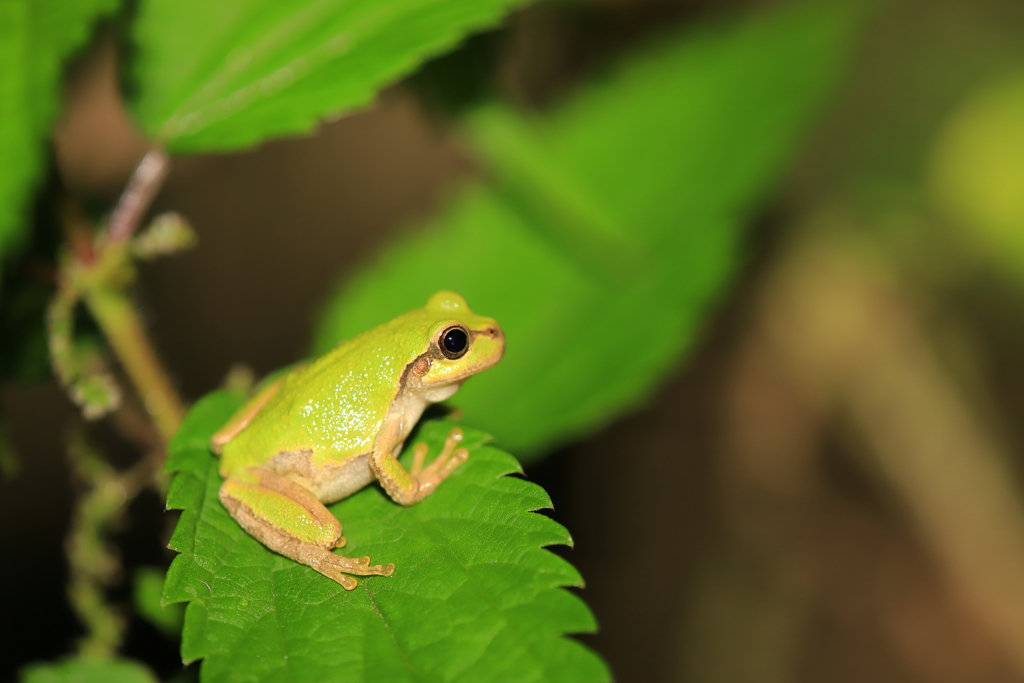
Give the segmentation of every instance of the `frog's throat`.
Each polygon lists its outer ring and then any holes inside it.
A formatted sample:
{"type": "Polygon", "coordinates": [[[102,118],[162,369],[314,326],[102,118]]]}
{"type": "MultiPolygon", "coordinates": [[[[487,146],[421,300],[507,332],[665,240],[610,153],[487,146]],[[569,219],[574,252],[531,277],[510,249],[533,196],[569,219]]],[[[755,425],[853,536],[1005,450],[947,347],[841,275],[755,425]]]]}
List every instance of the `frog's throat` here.
{"type": "Polygon", "coordinates": [[[446,400],[456,393],[461,386],[462,380],[439,386],[423,386],[418,393],[428,403],[436,403],[446,400]]]}

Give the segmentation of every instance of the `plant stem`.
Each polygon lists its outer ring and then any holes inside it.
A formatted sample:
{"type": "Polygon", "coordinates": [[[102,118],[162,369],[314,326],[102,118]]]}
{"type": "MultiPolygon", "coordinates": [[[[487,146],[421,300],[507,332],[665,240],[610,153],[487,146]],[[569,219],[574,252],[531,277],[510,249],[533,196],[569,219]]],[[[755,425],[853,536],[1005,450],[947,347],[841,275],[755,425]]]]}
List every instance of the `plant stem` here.
{"type": "MultiPolygon", "coordinates": [[[[151,417],[164,443],[173,436],[184,414],[184,408],[146,333],[145,329],[126,292],[134,279],[135,272],[129,243],[168,172],[169,160],[165,152],[155,148],[144,157],[130,179],[111,217],[108,230],[95,239],[77,203],[69,198],[64,211],[64,222],[70,250],[70,260],[62,270],[65,278],[64,296],[70,303],[54,311],[68,313],[62,317],[51,316],[55,321],[70,324],[70,311],[76,299],[83,300],[93,315],[135,388],[145,408],[151,417]]],[[[62,357],[60,343],[72,333],[58,334],[61,330],[51,325],[51,344],[55,361],[68,356],[67,366],[74,361],[70,349],[62,357]]],[[[76,374],[56,361],[55,367],[66,370],[60,376],[75,397],[76,374]]],[[[94,408],[93,417],[107,412],[117,401],[94,408]]],[[[85,398],[76,399],[90,418],[90,405],[85,398]]],[[[79,395],[87,394],[78,387],[79,395]]]]}
{"type": "Polygon", "coordinates": [[[92,659],[109,659],[115,655],[123,639],[125,618],[106,601],[106,589],[123,572],[120,558],[108,546],[105,536],[123,517],[131,500],[152,481],[154,473],[158,468],[150,458],[145,458],[127,471],[120,474],[90,447],[80,430],[76,430],[71,439],[68,456],[74,472],[86,488],[77,501],[66,545],[71,572],[68,588],[69,599],[86,632],[78,644],[79,656],[92,659]]]}
{"type": "Polygon", "coordinates": [[[103,539],[104,532],[120,514],[126,499],[124,487],[118,482],[116,472],[89,448],[82,434],[73,434],[69,450],[69,459],[75,473],[86,488],[76,503],[70,531],[65,545],[72,570],[68,588],[69,599],[79,619],[85,628],[85,635],[78,641],[79,656],[95,659],[107,659],[113,656],[119,646],[124,626],[124,619],[105,602],[105,588],[119,571],[119,564],[103,539]]]}
{"type": "Polygon", "coordinates": [[[157,148],[149,151],[142,159],[129,181],[111,217],[107,237],[111,244],[122,244],[128,240],[137,229],[146,210],[159,190],[169,170],[169,158],[162,149],[157,148]]]}
{"type": "Polygon", "coordinates": [[[145,331],[143,324],[127,293],[135,277],[131,241],[148,206],[156,194],[168,170],[168,158],[162,150],[153,150],[141,161],[113,213],[107,232],[97,236],[74,200],[67,199],[63,220],[68,249],[60,273],[60,289],[50,308],[48,322],[51,357],[57,375],[88,418],[104,415],[120,403],[116,385],[99,382],[107,376],[86,372],[81,358],[76,357],[73,334],[74,308],[82,300],[92,314],[136,390],[150,419],[141,420],[134,405],[122,406],[117,415],[119,425],[139,443],[146,455],[127,471],[120,474],[91,449],[81,432],[73,437],[69,453],[73,467],[86,488],[76,504],[72,524],[66,543],[71,569],[68,597],[86,632],[78,645],[81,658],[108,659],[115,655],[123,640],[125,619],[107,603],[106,591],[122,571],[120,560],[104,540],[111,527],[124,516],[128,504],[146,485],[164,489],[167,483],[160,473],[165,446],[177,430],[185,410],[145,331]]]}
{"type": "Polygon", "coordinates": [[[85,292],[85,301],[135,387],[147,411],[152,417],[164,441],[168,441],[176,432],[184,414],[184,408],[149,340],[139,317],[128,299],[122,291],[114,286],[98,283],[85,292]]]}

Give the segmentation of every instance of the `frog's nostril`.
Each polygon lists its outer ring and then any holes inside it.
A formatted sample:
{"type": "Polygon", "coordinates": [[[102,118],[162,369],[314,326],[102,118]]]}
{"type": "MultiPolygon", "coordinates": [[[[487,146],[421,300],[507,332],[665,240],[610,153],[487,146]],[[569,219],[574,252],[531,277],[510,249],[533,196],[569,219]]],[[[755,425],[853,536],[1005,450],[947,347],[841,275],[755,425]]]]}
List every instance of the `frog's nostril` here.
{"type": "Polygon", "coordinates": [[[493,338],[501,336],[501,329],[494,327],[490,327],[485,330],[485,334],[490,337],[493,338]]]}

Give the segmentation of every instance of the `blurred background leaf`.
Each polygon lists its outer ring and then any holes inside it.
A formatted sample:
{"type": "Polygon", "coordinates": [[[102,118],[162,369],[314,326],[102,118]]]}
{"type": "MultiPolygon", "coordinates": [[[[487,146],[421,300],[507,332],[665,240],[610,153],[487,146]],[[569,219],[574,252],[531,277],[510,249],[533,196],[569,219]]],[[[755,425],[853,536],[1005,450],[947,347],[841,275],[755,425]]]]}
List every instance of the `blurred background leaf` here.
{"type": "Polygon", "coordinates": [[[846,2],[775,9],[734,25],[723,24],[662,43],[593,84],[547,118],[537,120],[496,107],[480,110],[469,121],[472,139],[493,174],[492,183],[471,186],[443,217],[393,245],[342,288],[328,306],[316,337],[317,352],[420,304],[436,289],[449,288],[464,294],[475,311],[498,318],[510,341],[505,359],[497,368],[467,384],[455,401],[469,422],[495,434],[502,446],[526,457],[578,437],[638,404],[692,343],[704,316],[738,263],[737,247],[746,219],[784,168],[813,112],[840,72],[861,14],[846,2]]]}
{"type": "Polygon", "coordinates": [[[3,162],[0,166],[0,259],[18,243],[25,228],[31,192],[41,173],[49,129],[58,113],[63,67],[68,57],[85,43],[97,18],[116,9],[118,0],[6,0],[0,4],[0,158],[3,162]]]}
{"type": "Polygon", "coordinates": [[[164,605],[162,599],[163,587],[166,573],[163,569],[155,567],[141,567],[134,573],[133,600],[137,613],[166,635],[170,637],[178,637],[181,631],[184,617],[184,607],[179,604],[164,605]]]}
{"type": "Polygon", "coordinates": [[[55,664],[32,664],[21,671],[20,683],[156,683],[157,679],[145,666],[129,660],[97,661],[78,659],[68,659],[55,664]]]}
{"type": "Polygon", "coordinates": [[[1018,279],[1024,278],[1024,72],[1018,71],[981,87],[953,114],[938,139],[933,157],[929,190],[934,200],[964,232],[967,240],[992,256],[993,261],[1003,266],[1018,279]]]}
{"type": "Polygon", "coordinates": [[[44,319],[46,307],[53,292],[53,286],[45,286],[27,277],[10,282],[10,286],[3,292],[0,302],[0,377],[28,383],[42,381],[51,376],[44,319]]]}
{"type": "Polygon", "coordinates": [[[495,23],[519,0],[407,0],[385,3],[369,0],[340,3],[317,0],[283,3],[254,0],[230,3],[211,3],[200,0],[150,0],[141,3],[132,33],[138,51],[132,71],[136,86],[131,105],[142,128],[175,152],[226,150],[251,146],[271,137],[310,132],[322,118],[335,118],[352,109],[369,104],[381,88],[415,69],[422,61],[451,48],[469,32],[495,23]]]}

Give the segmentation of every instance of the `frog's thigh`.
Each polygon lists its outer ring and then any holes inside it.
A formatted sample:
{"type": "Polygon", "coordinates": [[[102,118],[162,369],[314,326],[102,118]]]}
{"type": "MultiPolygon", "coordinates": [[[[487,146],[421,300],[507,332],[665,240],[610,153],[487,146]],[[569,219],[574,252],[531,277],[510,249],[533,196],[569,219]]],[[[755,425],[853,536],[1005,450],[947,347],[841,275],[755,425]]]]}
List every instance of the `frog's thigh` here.
{"type": "Polygon", "coordinates": [[[298,562],[307,565],[350,590],[357,586],[357,581],[346,574],[391,576],[394,572],[394,564],[370,565],[368,557],[350,558],[334,554],[329,550],[342,544],[340,523],[310,492],[299,485],[267,469],[255,467],[248,469],[239,476],[226,480],[220,489],[219,497],[234,519],[250,534],[270,549],[298,562]]]}
{"type": "Polygon", "coordinates": [[[262,528],[271,525],[278,531],[297,540],[330,549],[336,546],[341,536],[341,524],[308,489],[265,468],[249,468],[240,476],[227,479],[221,487],[219,497],[229,511],[248,532],[262,541],[262,528]]]}

